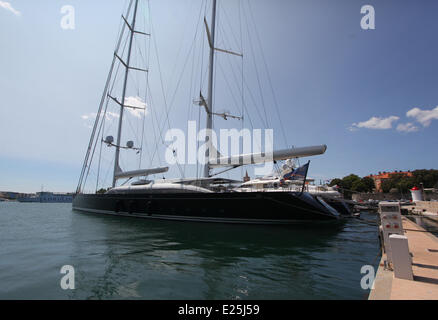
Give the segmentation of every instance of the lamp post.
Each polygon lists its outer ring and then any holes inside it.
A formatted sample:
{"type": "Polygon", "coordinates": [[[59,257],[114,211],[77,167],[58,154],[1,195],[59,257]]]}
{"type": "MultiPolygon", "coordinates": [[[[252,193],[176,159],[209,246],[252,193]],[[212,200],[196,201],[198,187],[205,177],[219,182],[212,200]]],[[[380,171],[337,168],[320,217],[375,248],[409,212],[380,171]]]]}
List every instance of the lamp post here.
{"type": "Polygon", "coordinates": [[[422,181],[420,184],[421,188],[423,201],[427,201],[426,200],[424,189],[424,185],[422,181]]]}

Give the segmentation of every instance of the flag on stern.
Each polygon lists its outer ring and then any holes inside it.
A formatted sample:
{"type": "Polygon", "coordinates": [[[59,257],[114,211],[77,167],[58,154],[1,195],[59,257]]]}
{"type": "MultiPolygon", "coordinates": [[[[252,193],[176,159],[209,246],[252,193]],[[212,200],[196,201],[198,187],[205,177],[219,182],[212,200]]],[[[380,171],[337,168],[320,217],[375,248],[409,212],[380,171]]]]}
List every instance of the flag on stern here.
{"type": "Polygon", "coordinates": [[[303,181],[303,186],[302,191],[304,191],[305,184],[309,166],[310,164],[310,160],[309,162],[302,166],[293,170],[290,172],[284,175],[281,180],[281,183],[284,183],[285,180],[290,180],[303,181]]]}

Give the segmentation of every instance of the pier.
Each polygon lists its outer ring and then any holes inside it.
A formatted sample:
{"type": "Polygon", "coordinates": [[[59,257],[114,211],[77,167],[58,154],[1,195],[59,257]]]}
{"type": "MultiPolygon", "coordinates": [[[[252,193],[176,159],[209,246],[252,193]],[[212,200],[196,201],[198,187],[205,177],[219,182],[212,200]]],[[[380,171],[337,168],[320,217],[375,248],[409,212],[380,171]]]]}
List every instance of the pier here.
{"type": "Polygon", "coordinates": [[[412,214],[428,216],[434,217],[438,218],[438,201],[417,201],[412,205],[407,205],[402,207],[407,210],[408,213],[412,214]]]}
{"type": "Polygon", "coordinates": [[[373,287],[369,296],[369,300],[438,300],[438,238],[407,218],[402,216],[402,223],[404,231],[404,235],[408,238],[409,252],[412,258],[412,266],[413,280],[407,280],[395,277],[394,271],[386,268],[387,255],[383,253],[377,272],[373,287]]]}

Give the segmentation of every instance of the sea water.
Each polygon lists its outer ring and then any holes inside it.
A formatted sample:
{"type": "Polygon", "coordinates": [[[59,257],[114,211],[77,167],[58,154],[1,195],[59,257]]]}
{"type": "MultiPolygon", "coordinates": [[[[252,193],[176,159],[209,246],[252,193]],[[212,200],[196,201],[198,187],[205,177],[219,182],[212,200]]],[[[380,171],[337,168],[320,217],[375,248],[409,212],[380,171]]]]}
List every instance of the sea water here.
{"type": "Polygon", "coordinates": [[[370,290],[361,288],[362,268],[365,264],[377,267],[380,255],[376,216],[370,213],[362,213],[362,220],[351,218],[340,224],[302,224],[295,226],[256,226],[163,221],[89,214],[72,211],[71,204],[53,204],[2,202],[0,206],[0,299],[367,299],[370,290]],[[74,289],[62,289],[61,284],[64,275],[60,271],[63,266],[72,266],[74,271],[74,289]]]}

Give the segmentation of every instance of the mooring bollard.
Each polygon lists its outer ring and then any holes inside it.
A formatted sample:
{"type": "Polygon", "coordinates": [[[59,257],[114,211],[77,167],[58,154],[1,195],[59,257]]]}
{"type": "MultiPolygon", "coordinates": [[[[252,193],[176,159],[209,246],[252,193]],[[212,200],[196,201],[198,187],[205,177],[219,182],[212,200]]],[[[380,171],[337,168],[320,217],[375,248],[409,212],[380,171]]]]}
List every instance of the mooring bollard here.
{"type": "Polygon", "coordinates": [[[379,204],[379,212],[381,223],[381,231],[383,238],[383,247],[387,257],[387,263],[388,267],[391,267],[393,260],[392,256],[393,256],[392,250],[389,239],[390,235],[396,234],[399,235],[404,235],[403,227],[402,223],[400,205],[398,202],[388,202],[381,201],[379,204]]]}
{"type": "Polygon", "coordinates": [[[402,235],[393,234],[389,236],[389,240],[392,254],[392,261],[394,272],[394,277],[407,280],[413,280],[412,264],[412,260],[409,251],[408,241],[407,237],[402,235]]]}

